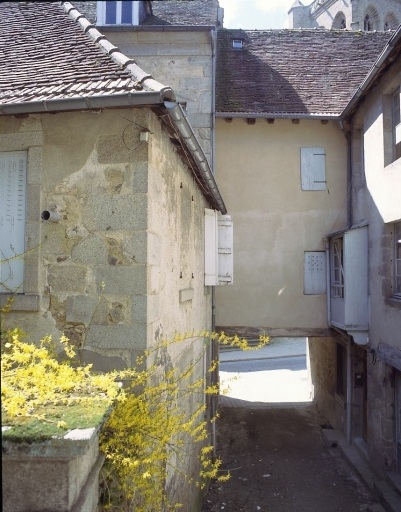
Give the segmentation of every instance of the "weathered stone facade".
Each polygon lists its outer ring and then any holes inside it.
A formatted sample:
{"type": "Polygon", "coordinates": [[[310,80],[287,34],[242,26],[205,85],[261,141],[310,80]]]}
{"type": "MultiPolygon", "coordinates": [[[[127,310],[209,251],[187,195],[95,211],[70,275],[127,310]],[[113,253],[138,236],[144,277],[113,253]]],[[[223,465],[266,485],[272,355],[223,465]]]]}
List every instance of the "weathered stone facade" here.
{"type": "Polygon", "coordinates": [[[359,30],[375,30],[379,31],[388,30],[395,30],[401,22],[401,2],[397,0],[354,0],[351,2],[345,2],[342,0],[316,0],[309,5],[303,5],[300,1],[295,2],[288,14],[288,24],[289,28],[319,28],[336,29],[359,30]]]}
{"type": "Polygon", "coordinates": [[[24,311],[23,316],[13,311],[7,319],[8,324],[18,323],[29,331],[34,340],[48,332],[57,335],[63,332],[78,346],[105,356],[104,363],[112,356],[112,367],[119,360],[121,366],[132,364],[138,351],[146,347],[149,341],[179,331],[210,327],[210,299],[203,286],[203,209],[207,205],[190,174],[174,151],[156,116],[148,110],[93,113],[70,113],[36,116],[21,120],[1,120],[1,150],[28,150],[28,209],[25,295],[17,296],[14,309],[24,311]],[[62,217],[58,223],[41,221],[42,210],[57,210],[62,217]],[[144,126],[150,133],[149,145],[138,140],[144,126]],[[193,292],[186,297],[182,292],[189,289],[193,292]],[[30,315],[26,314],[27,309],[37,309],[30,315]]]}
{"type": "Polygon", "coordinates": [[[163,27],[155,27],[151,30],[132,28],[121,31],[108,27],[106,32],[111,41],[126,55],[134,59],[139,65],[173,88],[179,101],[186,105],[186,113],[193,129],[206,155],[211,163],[213,159],[213,120],[212,116],[214,101],[214,61],[215,29],[211,27],[192,27],[191,31],[184,27],[175,27],[167,29],[163,27]]]}

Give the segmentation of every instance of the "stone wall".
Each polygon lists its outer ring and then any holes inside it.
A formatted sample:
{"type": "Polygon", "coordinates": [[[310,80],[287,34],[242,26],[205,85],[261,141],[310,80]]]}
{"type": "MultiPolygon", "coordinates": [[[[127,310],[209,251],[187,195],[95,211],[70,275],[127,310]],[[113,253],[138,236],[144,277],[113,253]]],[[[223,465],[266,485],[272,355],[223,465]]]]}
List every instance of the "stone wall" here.
{"type": "Polygon", "coordinates": [[[336,349],[337,337],[310,337],[308,340],[311,379],[314,392],[314,401],[318,409],[334,429],[344,430],[345,420],[344,397],[336,396],[336,349]]]}
{"type": "Polygon", "coordinates": [[[400,0],[363,0],[355,0],[352,2],[345,2],[342,0],[316,0],[308,6],[298,6],[291,8],[289,12],[288,23],[289,28],[316,28],[337,29],[341,28],[340,23],[340,19],[346,19],[346,30],[364,30],[364,24],[365,16],[368,15],[371,23],[371,30],[376,30],[381,31],[389,29],[395,30],[401,21],[401,4],[400,0]]]}
{"type": "Polygon", "coordinates": [[[90,429],[77,429],[70,432],[63,438],[40,442],[27,443],[21,442],[16,443],[2,439],[2,501],[5,512],[41,512],[50,510],[54,512],[96,512],[99,498],[99,473],[105,457],[99,453],[98,432],[94,427],[90,429]]]}
{"type": "MultiPolygon", "coordinates": [[[[192,174],[176,151],[158,117],[148,109],[63,113],[0,120],[0,151],[26,150],[28,154],[27,244],[25,293],[17,296],[4,322],[10,327],[17,325],[27,331],[31,340],[36,341],[46,334],[53,334],[56,340],[63,332],[79,348],[85,362],[92,362],[97,370],[108,370],[130,366],[144,349],[155,347],[159,341],[178,333],[211,328],[211,291],[204,286],[204,208],[209,206],[192,174]],[[40,220],[43,210],[59,212],[61,220],[54,222],[40,220]],[[149,131],[149,143],[139,141],[139,133],[144,130],[149,131]]],[[[183,369],[194,363],[194,379],[203,377],[208,349],[203,339],[195,339],[156,352],[160,366],[160,377],[171,368],[183,369]]],[[[199,491],[185,484],[178,472],[173,472],[169,481],[170,493],[183,503],[195,503],[199,491]]],[[[196,476],[198,465],[195,446],[186,453],[189,476],[196,476]]],[[[204,397],[190,397],[182,405],[192,411],[204,397]]]]}
{"type": "Polygon", "coordinates": [[[214,55],[213,47],[214,31],[200,27],[188,31],[186,27],[173,29],[164,27],[151,30],[134,30],[114,31],[110,26],[105,33],[112,43],[118,47],[126,55],[134,59],[140,67],[150,73],[159,81],[173,88],[179,102],[186,105],[186,111],[188,118],[201,145],[210,162],[212,162],[213,128],[212,116],[214,100],[214,55]]]}

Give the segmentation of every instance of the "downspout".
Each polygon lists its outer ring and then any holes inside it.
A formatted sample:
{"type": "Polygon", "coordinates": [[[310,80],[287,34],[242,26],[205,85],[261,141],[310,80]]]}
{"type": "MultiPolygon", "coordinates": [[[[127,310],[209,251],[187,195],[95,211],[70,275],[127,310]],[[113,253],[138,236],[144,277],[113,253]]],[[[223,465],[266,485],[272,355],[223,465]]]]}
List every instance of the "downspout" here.
{"type": "Polygon", "coordinates": [[[331,323],[331,285],[330,280],[331,282],[330,268],[331,270],[330,261],[330,243],[329,239],[325,240],[326,262],[326,291],[327,289],[326,296],[327,318],[328,324],[330,327],[331,323]]]}
{"type": "Polygon", "coordinates": [[[213,198],[218,209],[223,215],[228,213],[221,195],[219,191],[205,154],[199,143],[185,114],[180,104],[174,101],[164,101],[164,105],[168,112],[170,118],[177,131],[184,140],[185,144],[198,166],[208,190],[213,198]]]}
{"type": "MultiPolygon", "coordinates": [[[[211,89],[212,91],[211,104],[211,170],[213,175],[215,175],[215,155],[216,133],[215,108],[216,100],[216,40],[217,36],[216,29],[212,29],[210,32],[211,52],[211,89]]],[[[216,421],[213,421],[211,425],[211,431],[213,451],[213,457],[217,459],[217,442],[216,421]]],[[[212,295],[211,299],[212,305],[212,332],[215,332],[216,326],[216,316],[215,287],[213,286],[211,291],[212,295]]],[[[211,359],[214,360],[219,361],[219,345],[217,340],[213,339],[211,342],[211,359]]],[[[218,409],[218,395],[216,396],[212,396],[211,403],[211,413],[212,417],[216,416],[218,409]]],[[[219,366],[217,366],[213,373],[213,384],[219,385],[220,378],[219,375],[219,366]]]]}
{"type": "Polygon", "coordinates": [[[352,338],[348,335],[347,348],[347,362],[346,366],[347,374],[347,382],[346,405],[346,441],[349,446],[351,444],[352,434],[352,338]]]}

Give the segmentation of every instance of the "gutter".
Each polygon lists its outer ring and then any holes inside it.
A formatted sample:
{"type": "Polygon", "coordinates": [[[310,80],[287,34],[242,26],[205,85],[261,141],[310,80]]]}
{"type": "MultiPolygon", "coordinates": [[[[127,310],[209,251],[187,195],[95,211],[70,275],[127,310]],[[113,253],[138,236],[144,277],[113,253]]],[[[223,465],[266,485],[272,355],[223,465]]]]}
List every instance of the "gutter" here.
{"type": "Polygon", "coordinates": [[[159,104],[172,95],[173,91],[167,87],[159,91],[139,91],[108,95],[100,95],[87,97],[75,96],[70,98],[43,100],[0,105],[0,115],[30,114],[35,113],[46,113],[76,110],[94,110],[108,108],[119,108],[159,104]]]}
{"type": "Polygon", "coordinates": [[[180,104],[174,101],[165,101],[164,104],[173,125],[176,129],[195,161],[200,171],[202,177],[206,185],[216,204],[217,208],[223,215],[228,213],[214,178],[213,174],[206,157],[180,104]]]}
{"type": "Polygon", "coordinates": [[[341,118],[347,117],[356,105],[360,99],[367,91],[374,81],[391,53],[393,49],[401,40],[401,26],[398,29],[388,42],[384,49],[380,55],[362,83],[341,114],[341,118]]]}

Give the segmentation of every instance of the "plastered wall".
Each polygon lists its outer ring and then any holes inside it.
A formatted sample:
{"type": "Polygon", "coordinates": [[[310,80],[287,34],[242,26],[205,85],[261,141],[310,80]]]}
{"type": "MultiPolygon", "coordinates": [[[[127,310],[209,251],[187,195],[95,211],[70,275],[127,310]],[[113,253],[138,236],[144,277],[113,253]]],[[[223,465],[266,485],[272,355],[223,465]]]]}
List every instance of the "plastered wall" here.
{"type": "Polygon", "coordinates": [[[217,154],[216,178],[235,226],[234,247],[234,285],[229,287],[219,287],[216,291],[217,326],[241,326],[265,328],[270,333],[305,335],[313,335],[317,329],[327,328],[326,295],[304,295],[304,251],[325,251],[324,237],[329,233],[343,228],[347,222],[346,209],[347,159],[346,140],[337,122],[323,124],[319,121],[302,120],[296,125],[290,120],[276,120],[272,125],[261,119],[250,125],[245,120],[235,119],[230,123],[221,118],[217,122],[216,140],[217,154]],[[300,162],[300,147],[324,147],[326,154],[326,169],[327,189],[322,191],[301,191],[300,162]]]}

